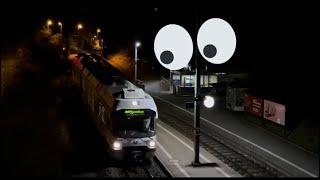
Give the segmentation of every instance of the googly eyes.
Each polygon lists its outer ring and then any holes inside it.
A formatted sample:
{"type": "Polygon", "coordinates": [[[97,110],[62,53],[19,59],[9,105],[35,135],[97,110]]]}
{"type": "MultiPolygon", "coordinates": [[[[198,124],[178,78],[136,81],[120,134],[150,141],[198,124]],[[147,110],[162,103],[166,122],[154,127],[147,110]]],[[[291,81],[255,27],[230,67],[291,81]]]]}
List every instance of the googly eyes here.
{"type": "Polygon", "coordinates": [[[232,56],[235,50],[236,46],[236,38],[235,33],[229,23],[222,19],[216,18],[212,18],[203,23],[200,28],[198,32],[197,39],[197,43],[199,51],[203,57],[208,61],[214,64],[221,64],[229,60],[232,56]]]}
{"type": "MultiPolygon", "coordinates": [[[[221,64],[227,61],[231,58],[235,51],[236,45],[236,38],[235,33],[230,24],[224,20],[219,18],[213,18],[204,22],[199,29],[197,37],[197,41],[198,49],[203,58],[210,62],[214,64],[221,64]]],[[[191,59],[193,51],[193,44],[192,39],[187,31],[182,27],[178,25],[174,24],[170,24],[160,29],[155,38],[154,45],[154,51],[158,61],[164,67],[170,70],[177,70],[187,66],[187,65],[191,59]]]]}
{"type": "Polygon", "coordinates": [[[187,31],[182,27],[178,25],[174,24],[169,24],[160,29],[155,38],[154,45],[154,51],[157,58],[160,64],[164,67],[170,70],[177,70],[187,66],[187,65],[191,59],[193,51],[193,43],[191,37],[187,31]]]}

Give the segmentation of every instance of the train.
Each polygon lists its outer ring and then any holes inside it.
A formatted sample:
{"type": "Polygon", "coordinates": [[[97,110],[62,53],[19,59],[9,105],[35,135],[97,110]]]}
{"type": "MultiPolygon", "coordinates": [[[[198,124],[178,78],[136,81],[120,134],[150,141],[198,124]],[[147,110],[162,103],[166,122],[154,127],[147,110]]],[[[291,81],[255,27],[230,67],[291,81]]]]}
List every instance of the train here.
{"type": "Polygon", "coordinates": [[[156,122],[158,118],[158,113],[156,104],[153,98],[142,89],[136,86],[131,82],[122,76],[121,73],[111,66],[108,62],[103,59],[87,53],[80,53],[72,60],[72,77],[73,81],[80,90],[83,99],[88,108],[96,126],[106,143],[108,152],[113,158],[120,160],[133,157],[146,159],[151,161],[154,155],[156,148],[156,122]]]}

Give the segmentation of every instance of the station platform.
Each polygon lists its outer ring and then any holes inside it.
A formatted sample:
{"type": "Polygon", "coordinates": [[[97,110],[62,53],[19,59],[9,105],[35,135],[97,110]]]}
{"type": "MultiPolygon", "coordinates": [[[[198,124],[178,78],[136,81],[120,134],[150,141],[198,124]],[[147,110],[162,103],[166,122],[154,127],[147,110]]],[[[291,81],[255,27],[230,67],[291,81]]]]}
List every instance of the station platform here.
{"type": "MultiPolygon", "coordinates": [[[[278,170],[289,177],[319,177],[319,154],[315,154],[304,149],[294,144],[283,137],[273,134],[261,127],[249,122],[247,113],[237,112],[232,112],[225,109],[221,99],[218,98],[216,102],[215,108],[210,109],[204,108],[201,109],[201,117],[200,126],[204,132],[216,132],[225,139],[233,144],[233,145],[243,149],[247,153],[258,158],[269,166],[278,170]]],[[[185,102],[193,97],[184,97],[174,96],[171,92],[156,92],[150,93],[155,99],[160,113],[168,112],[168,114],[183,116],[185,121],[193,125],[193,109],[185,109],[185,102]]]]}
{"type": "Polygon", "coordinates": [[[195,167],[191,165],[194,157],[193,142],[189,139],[171,127],[161,121],[161,119],[158,119],[157,124],[157,146],[156,155],[161,162],[173,177],[241,177],[241,175],[226,165],[204,149],[200,147],[200,162],[207,165],[195,167]]]}

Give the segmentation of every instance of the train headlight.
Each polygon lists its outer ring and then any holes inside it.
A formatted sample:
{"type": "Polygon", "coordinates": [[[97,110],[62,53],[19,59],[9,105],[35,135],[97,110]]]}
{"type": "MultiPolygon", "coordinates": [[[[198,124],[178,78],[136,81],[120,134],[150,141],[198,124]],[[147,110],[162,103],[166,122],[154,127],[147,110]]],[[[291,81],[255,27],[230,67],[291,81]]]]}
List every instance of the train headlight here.
{"type": "Polygon", "coordinates": [[[113,142],[113,147],[112,145],[113,150],[116,150],[117,151],[122,149],[122,143],[120,141],[116,140],[113,142]]]}
{"type": "Polygon", "coordinates": [[[154,140],[150,140],[148,143],[148,148],[151,149],[155,149],[156,148],[156,144],[154,140]]]}
{"type": "Polygon", "coordinates": [[[138,104],[138,101],[132,101],[132,105],[135,106],[139,105],[138,104]]]}

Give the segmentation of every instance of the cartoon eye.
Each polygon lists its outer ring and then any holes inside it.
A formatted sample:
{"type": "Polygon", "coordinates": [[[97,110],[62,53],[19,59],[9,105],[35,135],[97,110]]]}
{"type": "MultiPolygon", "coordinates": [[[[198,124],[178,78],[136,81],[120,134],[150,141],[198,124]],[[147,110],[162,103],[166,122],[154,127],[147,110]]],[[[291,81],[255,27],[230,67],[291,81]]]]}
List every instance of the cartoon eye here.
{"type": "Polygon", "coordinates": [[[222,19],[218,18],[212,18],[203,23],[200,28],[198,32],[197,39],[198,48],[202,56],[208,61],[214,64],[221,64],[229,60],[232,56],[235,50],[236,46],[236,38],[235,33],[233,29],[229,23],[222,19]]]}
{"type": "Polygon", "coordinates": [[[154,51],[157,58],[160,64],[164,67],[170,70],[177,70],[187,66],[187,65],[191,59],[193,51],[193,43],[191,37],[187,31],[182,27],[178,25],[174,24],[170,24],[161,28],[157,34],[155,38],[154,45],[154,51]]]}

